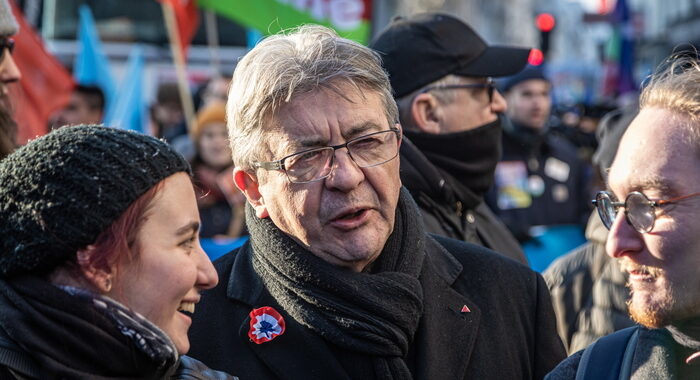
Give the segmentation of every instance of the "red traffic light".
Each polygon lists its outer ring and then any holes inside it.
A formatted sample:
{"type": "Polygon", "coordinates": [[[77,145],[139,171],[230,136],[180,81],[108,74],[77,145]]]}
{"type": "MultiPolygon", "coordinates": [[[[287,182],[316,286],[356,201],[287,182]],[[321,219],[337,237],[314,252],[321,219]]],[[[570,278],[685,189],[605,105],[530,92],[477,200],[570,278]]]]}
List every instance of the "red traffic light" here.
{"type": "Polygon", "coordinates": [[[528,62],[529,64],[534,66],[538,66],[542,64],[544,60],[544,55],[542,51],[538,49],[531,49],[528,58],[528,62]]]}
{"type": "Polygon", "coordinates": [[[549,32],[555,27],[556,23],[555,19],[553,15],[548,13],[542,13],[536,16],[536,25],[539,30],[545,32],[549,32]]]}

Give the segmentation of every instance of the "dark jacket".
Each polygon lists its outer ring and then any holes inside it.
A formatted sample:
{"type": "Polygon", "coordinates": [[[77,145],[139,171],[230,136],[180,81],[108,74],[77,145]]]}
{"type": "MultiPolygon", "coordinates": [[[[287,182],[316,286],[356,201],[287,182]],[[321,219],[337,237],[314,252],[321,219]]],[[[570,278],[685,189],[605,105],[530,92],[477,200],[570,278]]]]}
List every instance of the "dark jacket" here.
{"type": "MultiPolygon", "coordinates": [[[[414,379],[539,379],[565,357],[564,350],[556,333],[553,311],[544,280],[537,274],[524,266],[481,247],[442,237],[428,238],[426,267],[420,279],[424,294],[424,311],[406,361],[414,379]]],[[[214,368],[235,373],[243,379],[348,379],[347,358],[338,359],[338,348],[293,320],[271,296],[252,267],[250,243],[214,262],[221,282],[215,289],[204,292],[190,329],[191,355],[214,368]],[[279,311],[286,323],[286,332],[269,342],[256,344],[248,338],[251,310],[268,305],[279,311]]],[[[351,353],[361,368],[369,361],[369,357],[351,353]]]]}
{"type": "MultiPolygon", "coordinates": [[[[631,345],[624,353],[633,355],[631,359],[630,379],[637,380],[660,379],[700,379],[700,359],[697,355],[697,341],[693,342],[691,347],[687,344],[678,342],[688,342],[689,336],[679,333],[677,329],[675,335],[668,328],[650,329],[640,326],[638,338],[635,345],[631,345]]],[[[549,380],[572,380],[576,378],[576,374],[584,351],[582,350],[573,354],[557,366],[545,379],[549,380]]],[[[622,359],[623,354],[616,352],[608,355],[622,359]]],[[[590,361],[587,365],[611,365],[608,363],[597,363],[590,361]]],[[[697,325],[693,328],[697,331],[697,325]]]]}
{"type": "Polygon", "coordinates": [[[634,324],[627,311],[626,301],[629,297],[629,291],[626,287],[627,275],[620,270],[618,262],[606,254],[605,247],[608,231],[602,223],[598,214],[594,211],[590,218],[586,231],[588,243],[561,257],[550,265],[543,275],[549,287],[556,316],[559,334],[567,350],[570,354],[586,347],[601,337],[634,324]]]}
{"type": "MultiPolygon", "coordinates": [[[[417,147],[404,137],[400,151],[401,165],[401,184],[407,188],[420,208],[426,230],[428,232],[484,246],[522,263],[527,265],[527,260],[518,242],[503,224],[486,205],[482,199],[478,199],[478,205],[470,208],[458,199],[457,186],[461,192],[471,192],[446,173],[439,171],[417,147]]],[[[478,196],[472,193],[473,199],[478,196]]]]}
{"type": "Polygon", "coordinates": [[[578,158],[576,150],[570,142],[552,133],[538,134],[523,127],[512,126],[504,129],[503,140],[503,156],[496,169],[494,187],[487,197],[487,202],[491,208],[520,241],[528,240],[531,227],[566,224],[579,224],[583,227],[591,210],[589,196],[587,189],[590,169],[578,158]]]}
{"type": "MultiPolygon", "coordinates": [[[[42,372],[39,365],[17,345],[13,342],[0,330],[0,380],[21,380],[25,379],[48,380],[50,375],[42,372]]],[[[167,377],[168,379],[187,380],[234,380],[238,379],[227,374],[207,368],[204,364],[190,357],[184,356],[180,358],[178,367],[172,375],[167,377]]]]}
{"type": "MultiPolygon", "coordinates": [[[[56,374],[47,369],[46,360],[64,360],[56,358],[47,359],[45,353],[38,354],[27,350],[14,341],[2,327],[0,327],[0,380],[17,380],[27,379],[46,380],[59,378],[56,374]]],[[[159,377],[163,379],[194,380],[236,380],[237,378],[222,372],[212,370],[197,360],[186,356],[181,356],[177,363],[166,369],[167,373],[163,372],[165,376],[142,374],[142,377],[159,377]]],[[[105,347],[104,343],[98,340],[85,341],[84,344],[97,350],[105,360],[111,360],[113,352],[107,349],[102,352],[98,351],[105,347]]],[[[59,331],[54,333],[66,341],[76,341],[76,336],[85,337],[80,331],[59,331]]],[[[57,351],[64,351],[73,349],[67,344],[60,347],[56,347],[57,351]]],[[[135,357],[144,354],[133,349],[129,354],[135,357]]],[[[101,364],[92,362],[91,365],[96,366],[93,370],[98,374],[101,364]]],[[[73,368],[78,364],[74,362],[61,362],[65,365],[73,368]]],[[[107,338],[109,334],[105,332],[103,336],[105,340],[113,338],[107,338]]],[[[67,377],[61,375],[61,379],[71,379],[75,377],[67,377]]],[[[102,379],[113,378],[103,375],[102,379]]],[[[14,302],[23,302],[16,298],[14,302]]],[[[7,314],[1,316],[7,319],[7,314]]],[[[83,374],[87,377],[93,375],[83,374]]]]}

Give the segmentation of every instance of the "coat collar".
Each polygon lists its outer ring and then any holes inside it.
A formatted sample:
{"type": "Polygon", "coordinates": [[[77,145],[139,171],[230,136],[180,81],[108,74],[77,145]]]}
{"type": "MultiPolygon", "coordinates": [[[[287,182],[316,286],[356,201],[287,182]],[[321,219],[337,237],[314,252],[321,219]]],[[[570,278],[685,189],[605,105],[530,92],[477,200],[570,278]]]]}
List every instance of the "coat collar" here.
{"type": "Polygon", "coordinates": [[[249,239],[237,252],[229,279],[226,293],[228,298],[242,302],[248,305],[256,305],[263,292],[264,286],[261,279],[256,273],[253,268],[251,260],[252,256],[252,246],[249,239]]]}
{"type": "Polygon", "coordinates": [[[427,258],[421,280],[424,292],[424,313],[415,338],[413,346],[420,348],[419,360],[416,364],[416,379],[426,379],[443,378],[460,379],[464,378],[477,334],[481,313],[480,308],[466,296],[456,291],[452,285],[462,273],[463,265],[431,236],[426,243],[427,258]]]}
{"type": "Polygon", "coordinates": [[[249,241],[237,252],[227,287],[227,298],[243,303],[248,312],[260,307],[269,306],[278,311],[284,319],[286,324],[285,332],[271,341],[257,345],[249,339],[248,334],[250,327],[250,317],[246,316],[238,328],[238,336],[251,351],[280,379],[292,380],[314,378],[329,378],[344,380],[339,374],[343,374],[344,370],[331,353],[323,339],[295,321],[292,317],[287,314],[264,288],[264,284],[253,268],[251,260],[251,245],[249,241]],[[298,345],[303,341],[303,349],[298,345]]]}
{"type": "MultiPolygon", "coordinates": [[[[433,379],[448,373],[448,378],[463,378],[466,370],[478,330],[481,311],[475,303],[451,287],[462,273],[463,265],[433,238],[428,236],[426,244],[427,256],[421,276],[425,299],[424,312],[413,343],[415,357],[419,358],[415,364],[415,379],[433,379]],[[465,305],[469,311],[463,311],[465,305]]],[[[345,372],[333,355],[323,339],[292,319],[264,289],[264,285],[253,269],[251,259],[251,246],[248,241],[237,253],[228,283],[227,297],[245,304],[251,309],[269,305],[281,313],[287,324],[285,333],[272,341],[258,345],[250,341],[248,335],[250,318],[246,317],[239,328],[239,336],[258,357],[281,379],[296,379],[300,374],[304,374],[303,378],[325,378],[342,379],[345,372]],[[304,349],[300,349],[299,343],[304,341],[304,349]]]]}

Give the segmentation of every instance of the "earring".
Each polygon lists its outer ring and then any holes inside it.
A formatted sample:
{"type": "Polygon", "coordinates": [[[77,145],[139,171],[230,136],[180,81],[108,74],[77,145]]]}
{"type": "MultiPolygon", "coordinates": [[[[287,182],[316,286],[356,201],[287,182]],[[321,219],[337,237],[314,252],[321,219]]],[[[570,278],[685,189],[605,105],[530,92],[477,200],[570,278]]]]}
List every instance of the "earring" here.
{"type": "Polygon", "coordinates": [[[104,284],[105,292],[109,292],[110,291],[112,287],[112,282],[111,277],[112,276],[108,277],[104,280],[104,284]]]}

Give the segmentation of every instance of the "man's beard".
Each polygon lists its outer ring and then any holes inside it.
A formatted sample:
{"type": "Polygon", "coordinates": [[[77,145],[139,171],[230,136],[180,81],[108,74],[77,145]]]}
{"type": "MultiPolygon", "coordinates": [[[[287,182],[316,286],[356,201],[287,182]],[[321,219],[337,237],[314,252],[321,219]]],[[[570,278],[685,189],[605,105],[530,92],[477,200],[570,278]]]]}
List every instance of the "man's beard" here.
{"type": "MultiPolygon", "coordinates": [[[[671,322],[673,310],[675,303],[672,289],[668,288],[659,290],[648,288],[640,294],[635,295],[635,286],[629,281],[626,286],[630,289],[631,296],[627,303],[629,314],[634,321],[644,326],[651,328],[660,328],[666,326],[671,322]],[[646,297],[635,302],[635,297],[639,298],[646,297]]],[[[645,272],[652,276],[654,281],[658,281],[658,278],[664,274],[660,268],[636,264],[623,259],[619,261],[620,265],[620,269],[624,272],[641,271],[645,272]]],[[[637,287],[644,287],[643,283],[637,283],[637,287]]]]}
{"type": "Polygon", "coordinates": [[[661,300],[643,304],[644,305],[636,305],[634,302],[634,293],[632,296],[627,302],[628,310],[631,318],[636,322],[648,328],[660,328],[669,325],[673,320],[672,311],[674,306],[674,302],[671,296],[669,295],[661,300]]]}

